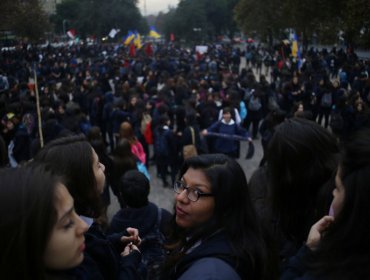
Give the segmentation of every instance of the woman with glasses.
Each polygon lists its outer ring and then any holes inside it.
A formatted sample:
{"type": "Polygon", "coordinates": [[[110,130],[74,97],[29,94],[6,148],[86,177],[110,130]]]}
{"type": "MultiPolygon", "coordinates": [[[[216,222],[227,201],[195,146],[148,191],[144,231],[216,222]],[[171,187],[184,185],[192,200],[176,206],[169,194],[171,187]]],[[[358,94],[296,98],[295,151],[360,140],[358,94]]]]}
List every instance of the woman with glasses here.
{"type": "Polygon", "coordinates": [[[170,252],[163,266],[162,279],[179,279],[183,280],[192,279],[276,279],[276,263],[271,249],[267,250],[268,246],[267,240],[264,236],[251,203],[248,191],[246,177],[240,165],[234,160],[223,154],[212,154],[193,157],[186,160],[180,172],[179,180],[174,184],[175,198],[175,213],[173,217],[171,230],[166,247],[170,252]]]}

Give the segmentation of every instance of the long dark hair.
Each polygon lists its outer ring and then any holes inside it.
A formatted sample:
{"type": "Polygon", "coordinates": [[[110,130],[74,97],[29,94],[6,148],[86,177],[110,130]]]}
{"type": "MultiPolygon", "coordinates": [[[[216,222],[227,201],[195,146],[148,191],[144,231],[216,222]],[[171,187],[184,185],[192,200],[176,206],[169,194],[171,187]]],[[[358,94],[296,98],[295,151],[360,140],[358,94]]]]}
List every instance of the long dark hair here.
{"type": "Polygon", "coordinates": [[[275,272],[271,256],[272,252],[267,250],[267,243],[259,223],[249,195],[246,177],[240,165],[234,160],[222,154],[210,154],[190,158],[185,161],[180,171],[179,178],[190,168],[202,170],[210,182],[215,201],[215,205],[213,217],[202,226],[196,229],[191,232],[191,238],[187,240],[188,232],[176,225],[174,215],[172,227],[173,232],[169,236],[170,243],[166,247],[173,251],[164,266],[165,270],[177,263],[184,254],[178,251],[185,252],[196,243],[210,236],[219,230],[223,230],[231,244],[233,255],[237,260],[239,267],[242,271],[246,270],[252,279],[272,279],[275,272]]]}
{"type": "MultiPolygon", "coordinates": [[[[277,127],[273,136],[268,146],[267,156],[269,181],[272,189],[272,195],[273,207],[279,218],[279,223],[285,235],[290,239],[300,244],[306,237],[309,229],[313,222],[326,213],[318,213],[318,205],[319,193],[324,192],[323,187],[331,178],[336,169],[339,150],[335,137],[322,127],[314,122],[300,118],[293,118],[285,121],[277,127]]],[[[328,212],[331,196],[329,190],[329,197],[326,202],[326,206],[320,211],[328,212]]]]}
{"type": "Polygon", "coordinates": [[[131,143],[126,139],[124,138],[119,140],[115,149],[113,152],[112,156],[111,185],[113,191],[115,195],[119,197],[119,190],[118,190],[120,183],[120,179],[128,170],[137,169],[136,163],[138,160],[136,156],[131,152],[131,143]]]}
{"type": "Polygon", "coordinates": [[[370,279],[370,273],[369,265],[370,259],[370,206],[369,202],[370,198],[370,130],[366,129],[361,131],[354,135],[344,148],[339,166],[339,175],[344,187],[344,200],[340,212],[336,215],[334,223],[330,227],[324,235],[316,254],[316,260],[312,265],[312,269],[318,274],[324,274],[327,279],[370,279]]]}
{"type": "Polygon", "coordinates": [[[44,263],[44,254],[54,226],[57,220],[57,211],[55,205],[55,194],[57,185],[62,181],[44,167],[35,165],[13,169],[1,169],[0,174],[0,241],[1,255],[0,268],[3,279],[44,279],[46,270],[44,263]]]}
{"type": "Polygon", "coordinates": [[[93,151],[91,146],[83,135],[76,135],[57,139],[51,142],[41,150],[36,156],[34,160],[46,164],[55,172],[65,177],[66,186],[74,200],[76,211],[79,215],[82,215],[96,218],[101,214],[102,208],[102,204],[93,169],[93,151]]]}

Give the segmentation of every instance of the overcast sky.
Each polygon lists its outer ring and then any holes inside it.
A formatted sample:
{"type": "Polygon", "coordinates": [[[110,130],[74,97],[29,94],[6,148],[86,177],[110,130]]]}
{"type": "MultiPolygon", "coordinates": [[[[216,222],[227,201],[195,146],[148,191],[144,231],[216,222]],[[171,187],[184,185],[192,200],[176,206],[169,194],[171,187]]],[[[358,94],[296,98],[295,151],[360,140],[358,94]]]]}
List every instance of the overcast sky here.
{"type": "MultiPolygon", "coordinates": [[[[168,11],[168,7],[169,5],[174,6],[176,7],[179,1],[180,0],[146,0],[146,4],[147,15],[154,14],[158,14],[158,12],[162,11],[166,12],[168,11]]],[[[145,0],[139,0],[139,7],[143,15],[144,15],[144,2],[145,0]]]]}

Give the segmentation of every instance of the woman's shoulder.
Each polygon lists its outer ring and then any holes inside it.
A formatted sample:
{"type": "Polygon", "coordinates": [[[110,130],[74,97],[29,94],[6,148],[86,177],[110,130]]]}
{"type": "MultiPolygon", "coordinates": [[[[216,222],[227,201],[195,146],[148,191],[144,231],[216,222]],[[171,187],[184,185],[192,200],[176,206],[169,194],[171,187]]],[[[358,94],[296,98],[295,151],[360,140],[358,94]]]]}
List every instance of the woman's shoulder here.
{"type": "Polygon", "coordinates": [[[215,257],[207,257],[197,260],[177,279],[181,280],[205,279],[209,279],[218,280],[216,279],[240,280],[241,278],[233,268],[227,263],[219,258],[215,257]]]}

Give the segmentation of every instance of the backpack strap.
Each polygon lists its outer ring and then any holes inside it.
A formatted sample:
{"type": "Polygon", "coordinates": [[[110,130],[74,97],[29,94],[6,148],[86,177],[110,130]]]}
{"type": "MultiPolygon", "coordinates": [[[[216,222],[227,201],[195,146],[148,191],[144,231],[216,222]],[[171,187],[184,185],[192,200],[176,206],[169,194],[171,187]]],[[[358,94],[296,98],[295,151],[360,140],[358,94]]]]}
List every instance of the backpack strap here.
{"type": "Polygon", "coordinates": [[[190,126],[190,128],[192,139],[192,144],[196,145],[195,144],[195,135],[193,127],[190,126]]]}

